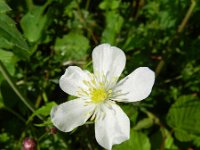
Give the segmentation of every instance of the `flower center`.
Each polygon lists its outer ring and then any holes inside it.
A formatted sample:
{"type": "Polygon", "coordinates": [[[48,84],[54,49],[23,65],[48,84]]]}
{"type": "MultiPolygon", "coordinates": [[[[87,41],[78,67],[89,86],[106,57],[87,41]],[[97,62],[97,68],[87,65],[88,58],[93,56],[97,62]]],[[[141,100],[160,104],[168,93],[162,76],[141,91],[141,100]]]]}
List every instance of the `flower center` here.
{"type": "Polygon", "coordinates": [[[98,89],[94,88],[90,90],[91,100],[96,103],[102,102],[108,98],[108,95],[106,91],[103,87],[99,88],[96,88],[98,89]]]}

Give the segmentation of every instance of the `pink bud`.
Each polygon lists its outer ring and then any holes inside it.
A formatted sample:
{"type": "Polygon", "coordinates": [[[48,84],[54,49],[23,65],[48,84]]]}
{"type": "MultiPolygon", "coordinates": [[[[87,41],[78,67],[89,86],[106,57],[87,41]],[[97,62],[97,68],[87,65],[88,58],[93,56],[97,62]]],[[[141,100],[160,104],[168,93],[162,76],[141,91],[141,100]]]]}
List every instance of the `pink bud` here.
{"type": "Polygon", "coordinates": [[[35,150],[36,148],[36,141],[32,138],[27,137],[27,139],[26,137],[23,141],[23,150],[35,150]]]}

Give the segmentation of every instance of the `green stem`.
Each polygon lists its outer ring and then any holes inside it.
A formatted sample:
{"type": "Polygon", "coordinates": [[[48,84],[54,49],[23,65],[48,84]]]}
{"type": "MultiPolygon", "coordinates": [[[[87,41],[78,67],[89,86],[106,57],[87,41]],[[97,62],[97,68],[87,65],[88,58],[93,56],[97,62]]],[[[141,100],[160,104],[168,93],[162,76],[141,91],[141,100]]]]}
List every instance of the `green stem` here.
{"type": "Polygon", "coordinates": [[[43,99],[46,104],[48,102],[48,98],[45,91],[43,91],[42,94],[43,99]]]}
{"type": "Polygon", "coordinates": [[[161,60],[158,64],[155,71],[156,76],[158,76],[160,73],[165,64],[164,60],[161,60]]]}
{"type": "Polygon", "coordinates": [[[79,15],[80,19],[80,23],[81,21],[84,25],[84,27],[92,38],[96,45],[98,42],[93,32],[89,27],[88,29],[88,24],[84,17],[84,15],[82,13],[81,9],[80,9],[78,1],[76,1],[77,5],[77,11],[79,15]]]}
{"type": "Polygon", "coordinates": [[[35,110],[31,104],[29,103],[27,99],[25,99],[25,98],[21,93],[15,83],[12,79],[12,78],[5,67],[1,61],[0,62],[0,71],[5,79],[9,84],[14,91],[23,103],[33,112],[35,111],[35,110]]]}
{"type": "Polygon", "coordinates": [[[48,136],[48,134],[50,133],[46,132],[45,133],[41,135],[38,139],[38,141],[41,141],[44,137],[48,136]]]}
{"type": "Polygon", "coordinates": [[[87,0],[85,9],[88,10],[89,9],[90,1],[91,0],[87,0]]]}
{"type": "Polygon", "coordinates": [[[33,4],[32,0],[25,0],[27,8],[29,9],[27,10],[31,10],[33,6],[33,4]]]}
{"type": "Polygon", "coordinates": [[[92,61],[89,61],[86,65],[85,64],[83,68],[86,69],[88,69],[86,68],[92,64],[92,61]]]}
{"type": "Polygon", "coordinates": [[[178,28],[177,32],[180,33],[182,32],[188,21],[192,14],[193,10],[194,9],[196,4],[195,0],[191,0],[191,4],[184,18],[178,28]]]}

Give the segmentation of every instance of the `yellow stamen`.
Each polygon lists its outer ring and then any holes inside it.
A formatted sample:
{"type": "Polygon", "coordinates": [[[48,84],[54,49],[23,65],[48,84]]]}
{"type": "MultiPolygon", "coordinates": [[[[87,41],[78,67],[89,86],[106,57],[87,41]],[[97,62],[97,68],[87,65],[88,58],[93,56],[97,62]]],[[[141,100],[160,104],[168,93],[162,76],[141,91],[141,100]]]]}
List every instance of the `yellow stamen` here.
{"type": "Polygon", "coordinates": [[[107,93],[103,87],[99,88],[95,89],[95,88],[90,91],[91,93],[90,92],[91,98],[91,100],[96,103],[102,102],[107,99],[108,96],[107,93]]]}

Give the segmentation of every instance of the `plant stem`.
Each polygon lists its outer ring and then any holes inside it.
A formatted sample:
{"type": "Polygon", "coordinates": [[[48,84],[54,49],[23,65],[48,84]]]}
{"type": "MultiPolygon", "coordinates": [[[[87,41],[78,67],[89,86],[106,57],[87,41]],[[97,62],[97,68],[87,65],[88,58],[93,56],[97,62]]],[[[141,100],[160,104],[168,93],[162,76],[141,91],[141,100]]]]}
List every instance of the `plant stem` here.
{"type": "Polygon", "coordinates": [[[35,111],[35,110],[31,104],[29,103],[27,99],[25,99],[25,98],[21,93],[15,83],[12,79],[12,78],[7,70],[1,61],[0,62],[0,71],[5,79],[9,84],[14,91],[23,103],[33,112],[35,111]]]}
{"type": "Polygon", "coordinates": [[[38,139],[38,141],[41,141],[44,137],[48,136],[48,132],[45,132],[45,133],[41,135],[38,139]]]}
{"type": "Polygon", "coordinates": [[[191,0],[191,4],[184,18],[178,28],[177,32],[180,33],[182,32],[188,21],[192,14],[193,9],[194,9],[196,4],[195,0],[191,0]]]}
{"type": "Polygon", "coordinates": [[[164,60],[161,60],[158,64],[155,71],[156,76],[158,76],[160,73],[162,69],[165,64],[164,60]]]}
{"type": "Polygon", "coordinates": [[[95,44],[99,43],[98,42],[93,32],[88,26],[88,24],[84,17],[84,15],[83,15],[79,6],[79,4],[76,0],[77,5],[77,9],[80,19],[80,23],[81,21],[84,25],[84,27],[92,38],[95,44]]]}
{"type": "Polygon", "coordinates": [[[88,10],[89,9],[90,1],[91,0],[87,0],[85,9],[88,10]]]}
{"type": "Polygon", "coordinates": [[[4,106],[5,109],[14,115],[23,122],[25,123],[27,121],[21,116],[19,115],[21,114],[19,114],[8,107],[4,106]]]}

